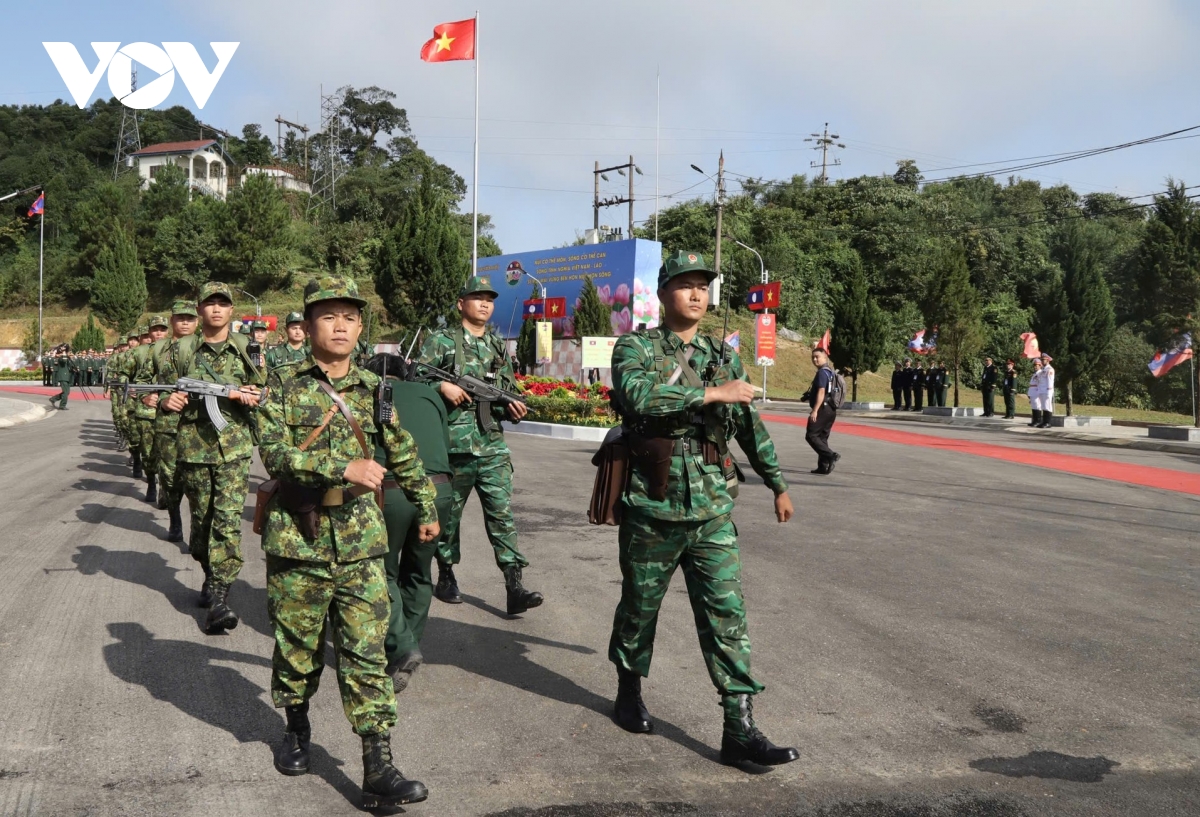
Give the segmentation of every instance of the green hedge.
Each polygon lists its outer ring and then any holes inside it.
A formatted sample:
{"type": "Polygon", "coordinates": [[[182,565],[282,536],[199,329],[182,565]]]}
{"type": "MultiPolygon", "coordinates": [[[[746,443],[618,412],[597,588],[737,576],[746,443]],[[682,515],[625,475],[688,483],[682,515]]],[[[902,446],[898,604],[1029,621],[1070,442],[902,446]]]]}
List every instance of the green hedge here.
{"type": "Polygon", "coordinates": [[[0,369],[0,381],[35,381],[40,383],[42,380],[42,374],[40,370],[35,370],[31,371],[22,369],[18,370],[0,369]]]}
{"type": "Polygon", "coordinates": [[[528,396],[526,400],[529,410],[528,420],[539,422],[596,427],[611,427],[618,424],[618,419],[612,412],[609,401],[602,398],[581,399],[570,397],[548,397],[528,396]]]}

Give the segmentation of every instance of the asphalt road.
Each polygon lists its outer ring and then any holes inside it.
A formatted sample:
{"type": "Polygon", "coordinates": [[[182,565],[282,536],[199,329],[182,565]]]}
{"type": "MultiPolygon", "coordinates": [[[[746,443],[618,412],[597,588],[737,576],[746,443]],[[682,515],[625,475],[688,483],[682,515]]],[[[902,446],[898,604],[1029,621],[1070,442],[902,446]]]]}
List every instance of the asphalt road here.
{"type": "MultiPolygon", "coordinates": [[[[431,797],[408,814],[538,816],[721,814],[887,817],[1200,814],[1200,665],[1196,497],[962,454],[833,433],[843,458],[833,476],[817,478],[800,428],[773,425],[800,516],[786,527],[773,523],[769,492],[751,476],[737,509],[756,672],[767,685],[754,710],[760,727],[775,741],[799,747],[801,761],[756,775],[717,764],[721,716],[699,652],[682,579],[677,576],[663,610],[646,702],[659,727],[653,736],[627,736],[608,719],[616,678],[605,652],[619,587],[615,530],[585,524],[593,445],[512,435],[521,544],[532,562],[526,584],[547,594],[546,605],[514,620],[503,615],[503,586],[482,532],[477,503],[469,504],[460,581],[469,603],[454,608],[436,601],[423,648],[428,661],[402,696],[393,742],[400,769],[430,786],[431,797]]],[[[245,572],[231,595],[244,623],[225,637],[204,636],[195,600],[201,574],[179,547],[164,541],[166,515],[147,506],[112,441],[104,404],[72,403],[71,410],[0,434],[0,796],[0,815],[326,815],[355,813],[362,763],[330,673],[314,702],[314,774],[285,779],[270,764],[284,721],[269,701],[269,637],[262,554],[245,518],[245,572]]],[[[1194,472],[1186,457],[1070,446],[1063,452],[1194,472]]]]}

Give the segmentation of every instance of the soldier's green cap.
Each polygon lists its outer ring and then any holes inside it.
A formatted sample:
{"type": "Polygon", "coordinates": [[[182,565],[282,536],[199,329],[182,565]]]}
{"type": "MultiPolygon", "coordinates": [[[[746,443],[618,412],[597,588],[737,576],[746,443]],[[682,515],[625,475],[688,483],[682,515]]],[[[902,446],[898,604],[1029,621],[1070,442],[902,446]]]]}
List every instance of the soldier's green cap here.
{"type": "Polygon", "coordinates": [[[233,303],[232,290],[227,284],[220,282],[210,282],[203,285],[198,296],[197,303],[202,303],[210,298],[214,296],[222,296],[233,303]]]}
{"type": "Polygon", "coordinates": [[[169,322],[163,315],[156,315],[152,316],[148,324],[148,329],[151,329],[155,327],[169,328],[169,322]]]}
{"type": "Polygon", "coordinates": [[[294,323],[299,323],[304,321],[304,315],[300,312],[291,312],[287,314],[285,321],[285,325],[290,325],[294,323]]]}
{"type": "Polygon", "coordinates": [[[256,320],[252,322],[251,328],[254,330],[263,329],[269,329],[268,325],[265,321],[261,320],[256,320]]]}
{"type": "Polygon", "coordinates": [[[662,288],[673,278],[680,275],[693,272],[699,272],[705,274],[709,283],[717,277],[717,272],[711,269],[700,253],[685,251],[679,251],[665,260],[660,269],[658,277],[658,288],[662,288]]]}
{"type": "Polygon", "coordinates": [[[136,327],[130,330],[127,334],[127,339],[136,339],[140,338],[140,334],[138,328],[136,327]]]}
{"type": "Polygon", "coordinates": [[[488,293],[495,297],[499,297],[499,293],[492,287],[488,276],[477,276],[471,278],[464,286],[461,290],[458,297],[462,298],[472,294],[481,293],[488,293]]]}
{"type": "Polygon", "coordinates": [[[149,334],[149,325],[142,325],[137,328],[138,337],[144,336],[149,334]]]}
{"type": "Polygon", "coordinates": [[[312,279],[307,284],[304,291],[304,303],[306,307],[315,303],[332,300],[343,300],[353,303],[362,308],[367,307],[367,301],[360,297],[356,283],[351,278],[330,275],[312,279]]]}
{"type": "Polygon", "coordinates": [[[187,316],[198,317],[197,308],[195,302],[183,300],[176,300],[172,307],[172,316],[187,316]]]}
{"type": "Polygon", "coordinates": [[[242,322],[238,330],[240,334],[250,334],[250,322],[242,322]]]}

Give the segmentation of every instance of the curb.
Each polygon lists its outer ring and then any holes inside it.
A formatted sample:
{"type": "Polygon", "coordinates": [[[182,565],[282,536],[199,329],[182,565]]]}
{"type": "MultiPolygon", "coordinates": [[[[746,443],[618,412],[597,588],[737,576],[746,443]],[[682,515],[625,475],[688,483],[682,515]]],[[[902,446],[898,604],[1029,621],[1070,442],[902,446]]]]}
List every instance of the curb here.
{"type": "Polygon", "coordinates": [[[42,407],[35,405],[31,405],[29,409],[25,411],[15,415],[4,417],[0,417],[0,429],[18,426],[38,421],[43,419],[51,413],[42,407]]]}
{"type": "Polygon", "coordinates": [[[606,427],[590,427],[523,421],[518,424],[503,423],[503,429],[507,433],[523,434],[548,437],[554,439],[595,442],[602,442],[610,429],[606,427]]]}

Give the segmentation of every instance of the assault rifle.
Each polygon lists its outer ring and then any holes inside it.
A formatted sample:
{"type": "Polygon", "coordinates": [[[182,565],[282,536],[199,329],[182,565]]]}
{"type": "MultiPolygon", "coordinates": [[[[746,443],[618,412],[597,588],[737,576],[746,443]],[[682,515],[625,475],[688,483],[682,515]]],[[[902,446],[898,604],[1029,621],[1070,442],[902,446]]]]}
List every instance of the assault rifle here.
{"type": "MultiPolygon", "coordinates": [[[[221,413],[217,399],[223,397],[228,398],[236,391],[240,391],[241,386],[214,383],[186,377],[178,379],[174,384],[125,384],[120,387],[124,389],[123,400],[127,400],[131,393],[142,392],[159,392],[168,391],[183,392],[203,399],[207,415],[218,433],[229,425],[221,413]]],[[[265,396],[266,388],[260,394],[260,400],[265,396]]]]}
{"type": "Polygon", "coordinates": [[[418,370],[418,377],[425,376],[453,384],[464,390],[476,404],[477,415],[483,431],[490,432],[493,428],[491,408],[494,403],[505,406],[518,403],[525,404],[526,400],[523,395],[507,391],[479,378],[469,375],[457,375],[424,363],[415,363],[414,367],[418,370]]]}

